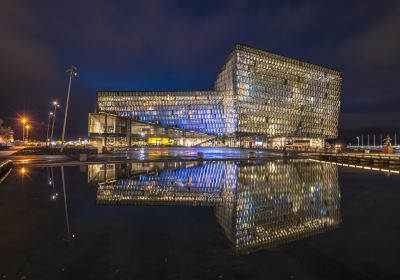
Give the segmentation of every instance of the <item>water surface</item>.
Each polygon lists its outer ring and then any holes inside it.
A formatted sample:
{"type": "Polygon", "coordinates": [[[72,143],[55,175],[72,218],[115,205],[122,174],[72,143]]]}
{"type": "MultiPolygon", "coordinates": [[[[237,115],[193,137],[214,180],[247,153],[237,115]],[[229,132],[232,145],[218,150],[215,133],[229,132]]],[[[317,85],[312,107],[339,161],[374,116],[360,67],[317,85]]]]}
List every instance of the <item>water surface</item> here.
{"type": "Polygon", "coordinates": [[[85,166],[15,169],[0,187],[0,252],[0,274],[7,279],[135,279],[264,279],[268,278],[335,279],[342,278],[365,279],[395,278],[400,276],[398,265],[400,244],[397,239],[400,232],[399,212],[400,176],[340,167],[331,164],[304,160],[270,161],[178,162],[156,162],[121,164],[102,164],[85,166]]]}

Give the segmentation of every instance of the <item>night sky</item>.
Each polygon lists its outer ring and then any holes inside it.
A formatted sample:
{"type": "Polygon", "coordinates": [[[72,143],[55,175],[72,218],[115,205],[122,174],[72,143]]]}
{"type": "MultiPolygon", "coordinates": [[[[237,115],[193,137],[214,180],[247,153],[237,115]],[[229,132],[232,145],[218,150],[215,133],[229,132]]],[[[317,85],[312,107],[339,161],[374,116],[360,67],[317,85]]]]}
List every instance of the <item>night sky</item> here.
{"type": "MultiPolygon", "coordinates": [[[[33,121],[30,133],[34,138],[45,139],[47,119],[51,101],[56,99],[64,106],[66,97],[67,81],[66,69],[71,65],[77,66],[79,75],[73,82],[67,133],[67,138],[87,136],[87,114],[95,109],[95,91],[100,90],[157,90],[210,89],[222,65],[236,42],[339,70],[343,75],[342,100],[339,137],[346,141],[354,141],[355,136],[364,133],[400,133],[400,1],[270,1],[165,1],[161,0],[131,1],[38,1],[4,0],[0,9],[0,118],[16,129],[16,137],[20,137],[21,130],[17,116],[24,114],[33,121]]],[[[62,111],[58,116],[57,136],[61,133],[62,111]]]]}

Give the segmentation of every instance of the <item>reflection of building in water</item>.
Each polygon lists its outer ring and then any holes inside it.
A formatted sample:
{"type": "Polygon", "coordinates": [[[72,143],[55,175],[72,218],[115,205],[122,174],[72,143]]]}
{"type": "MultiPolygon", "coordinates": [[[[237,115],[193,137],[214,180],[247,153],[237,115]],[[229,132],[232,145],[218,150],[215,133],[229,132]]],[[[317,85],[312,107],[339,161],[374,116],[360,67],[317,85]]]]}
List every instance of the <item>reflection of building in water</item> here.
{"type": "MultiPolygon", "coordinates": [[[[238,253],[246,252],[288,242],[324,232],[334,228],[341,223],[340,208],[340,197],[337,166],[303,160],[260,162],[236,162],[174,163],[149,163],[145,167],[142,163],[125,165],[122,169],[114,165],[108,165],[102,172],[107,175],[108,169],[114,170],[108,174],[117,174],[113,178],[105,176],[106,180],[98,184],[97,199],[98,204],[133,204],[156,205],[195,205],[214,206],[217,219],[229,239],[238,253]]],[[[92,167],[89,170],[89,181],[93,181],[91,177],[98,179],[98,173],[92,171],[96,168],[92,167]]]]}
{"type": "MultiPolygon", "coordinates": [[[[141,163],[129,165],[125,172],[136,175],[128,176],[103,183],[99,183],[97,195],[97,203],[102,204],[106,203],[125,204],[162,204],[185,205],[214,205],[218,202],[221,202],[221,190],[226,178],[226,173],[233,171],[228,167],[234,167],[234,163],[228,164],[221,162],[212,162],[204,164],[194,163],[165,162],[163,163],[150,163],[145,166],[141,163]]],[[[109,172],[105,169],[105,173],[109,172]]]]}
{"type": "Polygon", "coordinates": [[[233,243],[237,252],[252,250],[262,247],[272,246],[324,232],[340,224],[341,220],[340,211],[340,195],[338,181],[337,168],[324,164],[317,164],[307,161],[295,161],[286,163],[271,162],[255,165],[240,165],[238,172],[237,186],[231,201],[226,201],[216,206],[216,215],[227,236],[233,243]]]}
{"type": "Polygon", "coordinates": [[[136,175],[141,175],[151,173],[155,173],[157,174],[159,170],[170,169],[175,169],[185,167],[189,167],[193,165],[197,165],[197,162],[188,162],[184,164],[181,162],[138,162],[134,163],[120,163],[98,164],[93,164],[88,166],[88,183],[97,183],[115,180],[119,178],[129,178],[136,175]]]}

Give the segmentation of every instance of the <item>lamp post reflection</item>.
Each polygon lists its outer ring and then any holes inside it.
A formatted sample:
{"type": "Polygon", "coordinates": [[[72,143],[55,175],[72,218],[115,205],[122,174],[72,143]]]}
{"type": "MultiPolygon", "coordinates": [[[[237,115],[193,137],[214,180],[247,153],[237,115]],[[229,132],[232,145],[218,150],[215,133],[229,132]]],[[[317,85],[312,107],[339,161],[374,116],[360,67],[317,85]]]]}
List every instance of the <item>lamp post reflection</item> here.
{"type": "Polygon", "coordinates": [[[21,179],[21,181],[23,184],[25,180],[25,176],[26,178],[29,174],[28,175],[28,170],[29,169],[25,168],[25,166],[22,166],[19,170],[20,175],[21,179]]]}
{"type": "Polygon", "coordinates": [[[49,167],[46,167],[47,175],[47,181],[50,186],[52,183],[52,177],[50,175],[49,167]]]}
{"type": "Polygon", "coordinates": [[[64,166],[61,166],[62,188],[63,187],[64,202],[65,216],[66,220],[67,234],[64,240],[69,242],[70,241],[75,238],[75,235],[72,233],[71,232],[70,228],[68,211],[67,200],[65,183],[64,166]]]}
{"type": "Polygon", "coordinates": [[[55,184],[54,171],[54,167],[50,167],[51,176],[49,180],[49,183],[52,187],[52,193],[51,198],[52,200],[56,200],[57,196],[58,198],[58,193],[55,192],[55,184]]]}

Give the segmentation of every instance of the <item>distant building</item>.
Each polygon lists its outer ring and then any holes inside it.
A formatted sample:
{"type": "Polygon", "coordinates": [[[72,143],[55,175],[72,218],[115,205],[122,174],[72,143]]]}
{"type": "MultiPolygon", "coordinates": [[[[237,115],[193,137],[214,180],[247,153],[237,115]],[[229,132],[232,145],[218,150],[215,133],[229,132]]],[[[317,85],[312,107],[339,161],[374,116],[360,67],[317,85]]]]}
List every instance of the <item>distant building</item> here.
{"type": "Polygon", "coordinates": [[[228,146],[253,147],[257,146],[277,148],[287,147],[322,147],[325,139],[336,138],[338,133],[338,121],[342,80],[340,72],[334,70],[237,44],[224,65],[215,82],[213,90],[207,91],[156,92],[150,91],[97,91],[97,105],[98,113],[89,114],[89,136],[92,142],[105,146],[127,146],[137,144],[179,145],[191,146],[217,142],[228,146]]]}
{"type": "Polygon", "coordinates": [[[14,131],[9,127],[3,127],[3,121],[4,120],[0,119],[0,146],[4,145],[8,145],[15,141],[13,137],[14,133],[14,131]]]}

